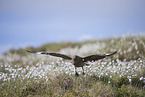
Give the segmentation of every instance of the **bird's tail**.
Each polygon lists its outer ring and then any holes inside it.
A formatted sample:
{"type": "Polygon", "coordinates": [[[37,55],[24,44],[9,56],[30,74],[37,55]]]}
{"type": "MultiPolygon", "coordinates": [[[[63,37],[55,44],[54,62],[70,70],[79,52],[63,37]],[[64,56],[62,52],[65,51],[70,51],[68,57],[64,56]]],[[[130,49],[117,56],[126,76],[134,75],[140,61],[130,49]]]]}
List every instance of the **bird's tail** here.
{"type": "Polygon", "coordinates": [[[112,53],[106,54],[106,56],[110,56],[116,54],[117,52],[117,50],[112,53]]]}

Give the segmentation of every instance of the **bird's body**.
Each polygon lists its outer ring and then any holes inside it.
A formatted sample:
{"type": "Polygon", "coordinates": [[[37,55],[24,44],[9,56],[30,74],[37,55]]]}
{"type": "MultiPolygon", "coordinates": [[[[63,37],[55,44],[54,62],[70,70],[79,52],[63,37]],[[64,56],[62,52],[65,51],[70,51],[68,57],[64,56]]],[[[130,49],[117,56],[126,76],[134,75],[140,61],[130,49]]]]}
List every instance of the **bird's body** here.
{"type": "Polygon", "coordinates": [[[53,56],[58,57],[60,57],[67,60],[72,60],[72,64],[75,66],[76,77],[77,76],[79,75],[76,70],[77,67],[82,67],[83,71],[83,75],[84,73],[85,75],[83,67],[86,63],[86,62],[91,61],[96,61],[100,59],[102,59],[108,56],[114,55],[114,54],[118,52],[116,50],[115,52],[108,54],[98,54],[90,55],[85,57],[81,57],[77,55],[76,54],[73,58],[69,56],[63,54],[50,52],[41,52],[31,51],[27,50],[27,52],[38,54],[44,54],[53,56]]]}
{"type": "Polygon", "coordinates": [[[72,60],[72,64],[76,67],[83,67],[84,65],[83,59],[80,57],[76,55],[75,56],[72,60]]]}

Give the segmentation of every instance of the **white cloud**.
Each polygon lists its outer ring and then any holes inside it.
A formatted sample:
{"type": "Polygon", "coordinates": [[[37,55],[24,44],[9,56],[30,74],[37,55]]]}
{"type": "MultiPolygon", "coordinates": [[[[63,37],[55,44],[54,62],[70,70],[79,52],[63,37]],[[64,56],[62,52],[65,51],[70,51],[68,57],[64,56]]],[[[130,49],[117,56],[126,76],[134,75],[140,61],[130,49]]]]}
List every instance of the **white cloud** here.
{"type": "Polygon", "coordinates": [[[33,46],[34,47],[40,46],[42,44],[31,42],[27,43],[23,43],[15,44],[8,44],[0,45],[0,54],[2,54],[6,52],[11,49],[16,49],[29,47],[33,46]]]}
{"type": "Polygon", "coordinates": [[[83,35],[79,37],[78,36],[78,41],[83,41],[92,40],[96,39],[91,35],[85,34],[83,35]]]}

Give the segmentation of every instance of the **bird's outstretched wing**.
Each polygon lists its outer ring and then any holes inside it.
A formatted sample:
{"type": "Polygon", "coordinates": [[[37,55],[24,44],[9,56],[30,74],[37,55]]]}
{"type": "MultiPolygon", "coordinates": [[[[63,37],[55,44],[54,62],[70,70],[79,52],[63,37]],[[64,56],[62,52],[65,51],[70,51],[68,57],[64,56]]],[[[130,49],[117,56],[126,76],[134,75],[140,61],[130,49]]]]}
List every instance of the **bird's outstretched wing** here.
{"type": "Polygon", "coordinates": [[[94,61],[105,58],[106,56],[110,56],[115,54],[116,53],[118,52],[116,50],[115,52],[108,54],[96,54],[87,56],[83,58],[84,62],[90,61],[94,61]]]}
{"type": "Polygon", "coordinates": [[[33,51],[25,50],[30,53],[41,54],[51,55],[52,56],[59,57],[63,58],[67,60],[72,60],[72,58],[66,55],[58,53],[48,52],[41,52],[33,51]]]}

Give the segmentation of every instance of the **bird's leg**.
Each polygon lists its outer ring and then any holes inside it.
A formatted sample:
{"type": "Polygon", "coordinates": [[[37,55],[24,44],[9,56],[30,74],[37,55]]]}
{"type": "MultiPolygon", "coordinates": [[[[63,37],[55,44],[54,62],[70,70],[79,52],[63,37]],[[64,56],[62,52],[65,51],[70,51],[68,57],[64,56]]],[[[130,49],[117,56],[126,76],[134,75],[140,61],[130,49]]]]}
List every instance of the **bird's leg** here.
{"type": "Polygon", "coordinates": [[[83,72],[83,75],[85,75],[83,66],[82,68],[83,72]]]}
{"type": "Polygon", "coordinates": [[[76,69],[77,69],[75,66],[75,72],[76,72],[75,76],[79,76],[79,74],[78,74],[76,69]]]}

